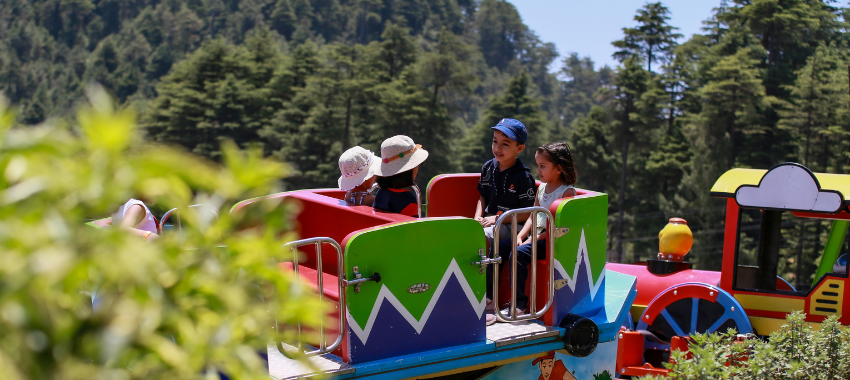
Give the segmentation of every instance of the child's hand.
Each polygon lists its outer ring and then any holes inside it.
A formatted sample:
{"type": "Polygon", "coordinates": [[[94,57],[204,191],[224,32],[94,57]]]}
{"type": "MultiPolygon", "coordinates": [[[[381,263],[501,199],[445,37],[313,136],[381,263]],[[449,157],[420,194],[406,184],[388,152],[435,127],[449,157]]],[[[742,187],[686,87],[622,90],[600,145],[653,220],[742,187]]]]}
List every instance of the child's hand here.
{"type": "Polygon", "coordinates": [[[517,241],[517,246],[520,246],[529,242],[530,240],[530,238],[526,239],[522,234],[518,234],[517,236],[516,243],[517,241]]]}
{"type": "MultiPolygon", "coordinates": [[[[518,236],[518,241],[517,245],[531,244],[532,242],[532,237],[530,234],[528,237],[524,239],[525,240],[520,243],[520,241],[519,243],[521,236],[518,236]]],[[[542,240],[546,238],[541,234],[538,234],[537,237],[537,241],[541,241],[542,240]]]]}
{"type": "Polygon", "coordinates": [[[474,220],[480,223],[482,227],[487,227],[490,225],[486,220],[485,218],[481,217],[475,217],[474,220]]]}
{"type": "Polygon", "coordinates": [[[486,226],[496,225],[497,216],[493,215],[495,216],[491,216],[483,218],[487,224],[486,226]]]}

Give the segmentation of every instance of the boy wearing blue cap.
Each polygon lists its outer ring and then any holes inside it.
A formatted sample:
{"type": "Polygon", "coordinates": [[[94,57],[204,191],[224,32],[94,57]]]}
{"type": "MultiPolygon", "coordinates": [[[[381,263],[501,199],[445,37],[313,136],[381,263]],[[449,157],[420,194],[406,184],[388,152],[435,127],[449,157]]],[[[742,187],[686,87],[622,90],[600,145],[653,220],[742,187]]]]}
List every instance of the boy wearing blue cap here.
{"type": "MultiPolygon", "coordinates": [[[[483,165],[479,182],[477,187],[480,195],[476,208],[475,219],[483,226],[489,247],[492,247],[494,239],[502,240],[511,238],[509,223],[503,223],[499,231],[494,231],[496,219],[504,212],[512,209],[533,207],[535,198],[535,181],[529,168],[525,166],[517,156],[525,149],[525,143],[527,139],[527,130],[521,122],[514,119],[504,118],[497,125],[491,128],[494,132],[492,147],[494,158],[483,165]]],[[[487,291],[488,299],[492,297],[492,280],[487,280],[487,291]]],[[[529,214],[524,214],[517,217],[518,223],[526,220],[529,214]]]]}

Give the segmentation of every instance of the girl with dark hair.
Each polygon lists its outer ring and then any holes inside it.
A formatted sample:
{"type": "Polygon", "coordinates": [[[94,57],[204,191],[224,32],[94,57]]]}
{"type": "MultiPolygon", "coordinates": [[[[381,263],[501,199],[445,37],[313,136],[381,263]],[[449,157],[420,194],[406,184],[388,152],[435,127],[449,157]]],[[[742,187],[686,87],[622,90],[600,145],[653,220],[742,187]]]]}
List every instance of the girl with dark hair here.
{"type": "MultiPolygon", "coordinates": [[[[570,148],[567,144],[555,142],[546,144],[538,148],[535,154],[535,160],[537,164],[537,174],[542,183],[537,190],[534,205],[548,209],[556,199],[577,195],[573,186],[577,179],[577,175],[570,148]]],[[[524,314],[528,311],[528,298],[525,292],[525,286],[528,273],[527,266],[532,262],[531,253],[532,239],[530,233],[535,233],[537,237],[537,253],[539,258],[546,253],[546,241],[548,237],[547,224],[547,217],[541,213],[536,213],[536,231],[531,232],[532,222],[529,218],[519,233],[516,240],[518,245],[517,252],[517,314],[524,314]]],[[[500,242],[500,253],[504,252],[503,263],[511,263],[511,239],[505,239],[500,242]]],[[[510,315],[509,308],[501,311],[503,315],[510,315]]],[[[487,321],[495,320],[495,316],[488,316],[487,321]]],[[[510,267],[510,265],[505,265],[501,267],[510,267]]]]}
{"type": "Polygon", "coordinates": [[[420,217],[420,196],[414,182],[419,166],[428,156],[428,152],[423,149],[408,136],[398,135],[385,140],[381,146],[381,165],[378,171],[377,182],[380,188],[375,196],[374,205],[375,209],[397,213],[414,217],[420,217]]]}

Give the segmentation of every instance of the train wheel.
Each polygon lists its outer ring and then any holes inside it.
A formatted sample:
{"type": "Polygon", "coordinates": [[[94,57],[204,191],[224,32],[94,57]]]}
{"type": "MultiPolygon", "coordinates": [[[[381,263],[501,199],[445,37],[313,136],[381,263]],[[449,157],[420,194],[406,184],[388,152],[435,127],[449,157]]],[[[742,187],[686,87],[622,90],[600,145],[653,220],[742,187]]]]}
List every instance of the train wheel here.
{"type": "Polygon", "coordinates": [[[734,328],[740,334],[748,334],[754,332],[743,308],[730,294],[723,290],[714,286],[702,283],[684,283],[667,289],[653,299],[646,308],[637,325],[637,330],[644,330],[652,333],[661,341],[668,345],[674,336],[685,337],[695,333],[710,333],[719,332],[724,333],[730,328],[734,328]]]}

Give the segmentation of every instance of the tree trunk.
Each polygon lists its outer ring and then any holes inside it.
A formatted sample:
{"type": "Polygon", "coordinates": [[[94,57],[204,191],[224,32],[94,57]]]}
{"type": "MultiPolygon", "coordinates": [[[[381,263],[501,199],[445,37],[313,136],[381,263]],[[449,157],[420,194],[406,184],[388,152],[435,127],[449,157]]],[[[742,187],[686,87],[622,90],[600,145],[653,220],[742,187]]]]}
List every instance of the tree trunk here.
{"type": "Polygon", "coordinates": [[[667,132],[669,136],[672,131],[674,120],[674,114],[677,94],[676,89],[677,85],[674,85],[673,90],[670,94],[671,94],[670,98],[670,102],[668,122],[668,130],[667,132]]]}
{"type": "Polygon", "coordinates": [[[349,96],[347,100],[346,110],[346,114],[344,127],[343,138],[343,151],[350,147],[350,136],[351,114],[352,100],[352,96],[349,96]]]}
{"type": "MultiPolygon", "coordinates": [[[[623,239],[624,217],[626,186],[629,141],[626,135],[628,133],[623,133],[622,139],[623,143],[622,152],[622,162],[619,201],[619,206],[617,228],[617,244],[615,253],[615,257],[612,258],[612,262],[617,263],[621,263],[623,256],[623,239]]],[[[628,131],[628,121],[626,124],[626,131],[628,131]]]]}
{"type": "Polygon", "coordinates": [[[727,158],[727,166],[724,170],[730,169],[734,167],[737,150],[737,143],[735,127],[736,118],[734,117],[737,107],[737,89],[735,89],[732,94],[732,109],[729,114],[731,115],[728,120],[727,127],[727,133],[729,134],[730,142],[730,150],[729,154],[727,158]]]}
{"type": "Polygon", "coordinates": [[[802,285],[806,285],[802,278],[804,264],[803,263],[805,231],[805,218],[798,218],[798,226],[799,230],[797,246],[797,250],[795,266],[795,288],[800,289],[802,285]]]}
{"type": "Polygon", "coordinates": [[[366,44],[366,38],[365,34],[366,30],[366,2],[362,2],[362,8],[360,20],[359,43],[359,44],[364,45],[366,44]]]}
{"type": "Polygon", "coordinates": [[[653,46],[654,45],[650,44],[648,45],[647,54],[648,67],[647,71],[650,72],[650,76],[651,74],[651,65],[653,58],[652,50],[653,46]]]}
{"type": "Polygon", "coordinates": [[[434,91],[432,97],[432,105],[433,109],[436,109],[438,96],[439,85],[435,84],[434,87],[434,91]]]}
{"type": "Polygon", "coordinates": [[[810,79],[812,82],[808,98],[807,109],[807,117],[805,127],[806,138],[804,152],[804,166],[808,167],[809,165],[808,161],[810,138],[813,127],[812,114],[812,110],[814,107],[815,98],[814,89],[814,84],[816,79],[815,70],[813,66],[810,77],[810,79]]]}

